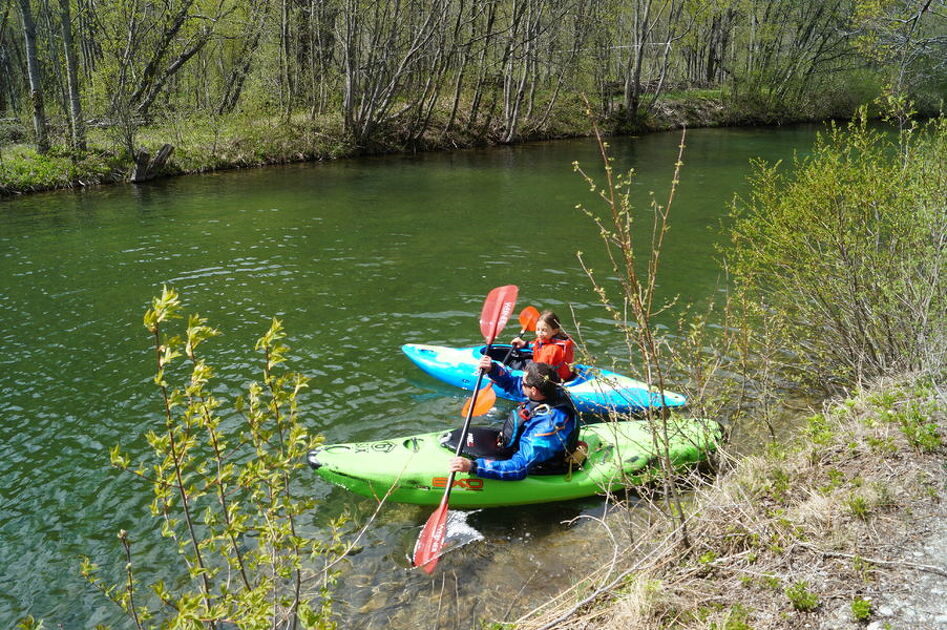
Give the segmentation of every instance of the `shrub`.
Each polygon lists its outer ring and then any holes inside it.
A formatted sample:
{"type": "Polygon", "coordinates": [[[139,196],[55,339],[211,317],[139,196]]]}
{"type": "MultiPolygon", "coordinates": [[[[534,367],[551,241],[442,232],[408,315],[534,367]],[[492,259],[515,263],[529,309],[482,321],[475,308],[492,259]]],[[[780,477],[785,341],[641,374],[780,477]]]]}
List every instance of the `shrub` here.
{"type": "Polygon", "coordinates": [[[911,128],[895,134],[869,127],[862,118],[843,129],[833,128],[819,138],[811,157],[796,159],[793,173],[787,174],[777,165],[758,164],[750,195],[733,203],[733,247],[727,255],[738,287],[770,318],[767,327],[782,334],[784,344],[820,381],[828,378],[844,384],[881,375],[942,365],[947,325],[947,275],[940,272],[947,263],[947,223],[943,219],[943,199],[947,197],[947,118],[938,118],[922,128],[911,128]]]}
{"type": "Polygon", "coordinates": [[[166,326],[180,315],[180,300],[174,291],[166,288],[143,319],[153,338],[157,363],[154,381],[163,404],[163,422],[147,435],[154,456],[136,466],[118,445],[111,452],[111,465],[140,479],[154,492],[150,512],[158,518],[152,537],[169,539],[182,563],[174,580],[148,579],[150,590],[139,587],[145,572],[138,564],[132,539],[125,529],[118,533],[124,566],[122,579],[110,587],[90,559],[83,559],[82,574],[140,628],[335,628],[331,613],[331,589],[336,573],[328,564],[318,576],[306,568],[311,557],[333,557],[342,551],[336,526],[329,540],[318,540],[302,528],[302,516],[314,509],[315,501],[298,496],[291,483],[297,471],[305,467],[304,454],[320,441],[299,423],[297,395],[307,386],[305,376],[282,369],[287,353],[281,324],[276,319],[257,345],[262,354],[262,383],[250,383],[246,399],[235,404],[240,423],[225,421],[213,385],[213,370],[198,353],[199,346],[219,334],[197,315],[189,316],[184,336],[167,334],[166,326]],[[178,377],[184,381],[179,387],[171,384],[178,377]]]}
{"type": "Polygon", "coordinates": [[[902,432],[912,447],[920,451],[932,452],[938,449],[942,444],[942,440],[938,432],[938,425],[934,422],[930,421],[923,411],[915,404],[911,404],[907,409],[900,413],[893,414],[889,419],[896,420],[902,432]]]}

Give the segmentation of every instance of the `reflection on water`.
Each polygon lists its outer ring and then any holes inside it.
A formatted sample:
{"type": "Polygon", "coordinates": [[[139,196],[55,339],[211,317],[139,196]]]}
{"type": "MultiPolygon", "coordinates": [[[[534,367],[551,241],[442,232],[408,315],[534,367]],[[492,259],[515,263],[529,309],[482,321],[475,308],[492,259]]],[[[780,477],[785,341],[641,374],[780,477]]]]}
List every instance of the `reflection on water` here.
{"type": "MultiPolygon", "coordinates": [[[[151,383],[153,355],[141,317],[151,298],[167,283],[179,290],[188,312],[199,312],[225,334],[205,345],[205,357],[218,373],[215,394],[229,403],[260,375],[260,359],[251,348],[274,316],[283,320],[289,337],[291,367],[313,378],[301,409],[308,426],[334,443],[432,431],[458,425],[465,396],[421,374],[398,350],[403,343],[470,345],[479,341],[477,320],[484,296],[496,285],[519,284],[521,308],[528,304],[557,311],[603,365],[631,372],[623,340],[602,310],[574,254],[580,249],[591,266],[606,275],[610,268],[596,228],[574,205],[597,203],[570,165],[577,159],[590,168],[598,162],[593,141],[577,140],[443,154],[400,156],[182,177],[150,184],[36,195],[0,202],[0,532],[0,627],[28,613],[67,628],[114,622],[118,613],[78,577],[78,557],[88,554],[114,577],[122,571],[114,533],[124,527],[134,539],[137,562],[162,574],[175,554],[153,537],[148,494],[108,468],[108,449],[118,443],[134,455],[148,452],[143,436],[161,417],[151,383]]],[[[600,536],[589,520],[571,518],[602,513],[601,498],[579,502],[477,512],[468,521],[485,538],[451,551],[432,578],[410,569],[406,560],[429,510],[397,504],[383,507],[356,553],[345,560],[337,597],[345,628],[413,628],[441,617],[441,628],[477,627],[476,616],[503,619],[529,608],[571,581],[585,564],[599,557],[600,536]]],[[[703,302],[722,282],[713,250],[728,201],[743,187],[751,158],[786,159],[812,145],[812,128],[770,130],[691,130],[662,267],[659,301],[703,302]]],[[[665,195],[677,157],[677,132],[611,140],[619,168],[636,167],[640,207],[646,207],[648,190],[665,195]]],[[[299,488],[323,501],[308,526],[318,532],[345,509],[366,520],[376,506],[306,475],[299,488]]]]}

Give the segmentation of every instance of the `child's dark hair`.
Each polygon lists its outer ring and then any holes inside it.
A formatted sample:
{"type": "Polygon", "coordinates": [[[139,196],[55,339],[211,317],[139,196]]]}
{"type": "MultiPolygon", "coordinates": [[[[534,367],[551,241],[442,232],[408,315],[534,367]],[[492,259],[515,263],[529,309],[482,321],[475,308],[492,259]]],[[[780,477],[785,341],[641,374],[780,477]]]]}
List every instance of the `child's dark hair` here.
{"type": "Polygon", "coordinates": [[[525,370],[523,378],[523,382],[525,385],[538,388],[544,397],[551,398],[555,396],[560,379],[557,370],[553,367],[545,363],[530,363],[525,370]]]}
{"type": "Polygon", "coordinates": [[[543,311],[536,322],[541,322],[557,330],[561,330],[562,326],[559,318],[557,314],[550,310],[543,311]]]}

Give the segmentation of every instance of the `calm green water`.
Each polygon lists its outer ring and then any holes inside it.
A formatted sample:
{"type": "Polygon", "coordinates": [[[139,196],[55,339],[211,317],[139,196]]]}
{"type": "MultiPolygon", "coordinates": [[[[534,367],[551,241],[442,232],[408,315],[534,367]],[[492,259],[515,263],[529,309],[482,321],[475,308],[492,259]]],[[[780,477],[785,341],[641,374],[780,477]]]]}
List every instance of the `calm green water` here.
{"type": "MultiPolygon", "coordinates": [[[[334,442],[437,430],[458,423],[464,396],[420,373],[398,351],[405,341],[472,345],[480,340],[477,319],[484,295],[496,285],[519,284],[521,308],[529,303],[581,322],[585,342],[597,356],[620,355],[623,343],[600,308],[575,255],[581,249],[595,269],[606,269],[596,228],[574,205],[595,202],[570,164],[576,159],[592,170],[599,165],[593,141],[575,140],[478,151],[369,159],[178,178],[144,186],[46,194],[0,202],[0,555],[0,628],[29,613],[46,619],[47,627],[82,628],[116,620],[115,612],[78,576],[78,557],[88,555],[112,572],[119,567],[115,531],[128,529],[143,563],[162,565],[167,551],[142,540],[154,522],[145,509],[151,495],[108,468],[108,448],[117,443],[138,454],[146,450],[141,435],[160,418],[160,403],[149,386],[153,359],[141,317],[150,299],[167,283],[179,289],[189,310],[200,312],[226,334],[206,346],[205,355],[220,372],[219,395],[236,396],[258,369],[252,345],[274,315],[284,320],[293,350],[292,367],[313,378],[302,408],[308,424],[334,442]]],[[[471,615],[512,616],[572,581],[572,570],[602,533],[584,520],[562,525],[565,519],[602,514],[602,500],[475,513],[469,520],[487,537],[446,557],[434,579],[408,569],[408,555],[429,508],[386,505],[363,540],[363,550],[346,561],[338,595],[345,628],[417,627],[420,615],[426,628],[440,605],[441,627],[476,627],[471,615]]],[[[714,250],[726,204],[744,185],[751,157],[786,160],[812,146],[815,128],[690,131],[660,279],[663,296],[701,302],[720,288],[721,276],[714,250]]],[[[638,169],[639,207],[652,189],[664,200],[677,155],[678,132],[612,140],[618,167],[638,169]]],[[[325,500],[309,526],[317,528],[346,507],[365,518],[375,506],[307,475],[306,490],[325,500]]]]}

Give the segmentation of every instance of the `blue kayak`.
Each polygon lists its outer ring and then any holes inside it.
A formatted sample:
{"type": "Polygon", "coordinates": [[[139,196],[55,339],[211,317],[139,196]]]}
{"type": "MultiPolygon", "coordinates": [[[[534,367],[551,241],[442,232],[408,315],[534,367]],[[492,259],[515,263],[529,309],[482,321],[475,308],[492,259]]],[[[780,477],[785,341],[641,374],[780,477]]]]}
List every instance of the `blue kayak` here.
{"type": "MultiPolygon", "coordinates": [[[[564,388],[570,395],[578,411],[600,414],[612,411],[620,413],[639,412],[663,406],[671,408],[685,406],[686,398],[679,394],[667,391],[662,393],[643,382],[608,370],[579,364],[573,367],[578,376],[564,384],[564,388]]],[[[416,344],[407,344],[401,347],[406,356],[428,374],[447,383],[466,390],[472,390],[477,380],[478,364],[486,349],[485,345],[462,348],[451,348],[443,346],[416,344]]],[[[515,350],[506,366],[516,375],[522,375],[522,369],[531,357],[529,350],[515,350]]],[[[498,344],[491,347],[490,356],[497,361],[502,361],[511,346],[498,344]]],[[[506,397],[502,391],[495,387],[496,395],[506,397]]]]}

